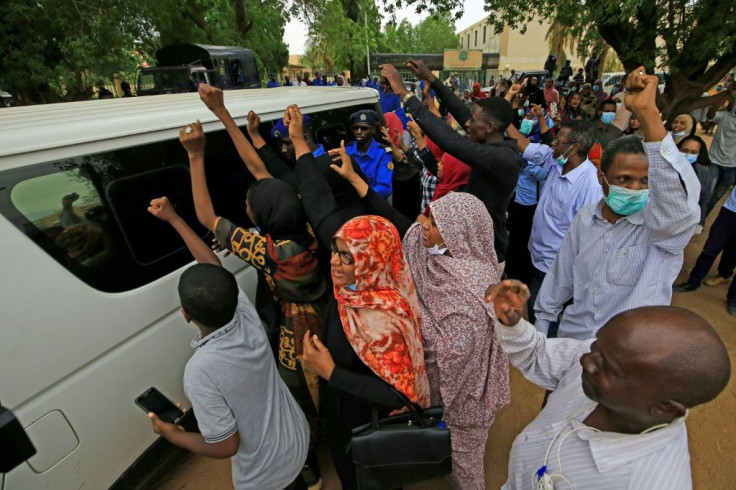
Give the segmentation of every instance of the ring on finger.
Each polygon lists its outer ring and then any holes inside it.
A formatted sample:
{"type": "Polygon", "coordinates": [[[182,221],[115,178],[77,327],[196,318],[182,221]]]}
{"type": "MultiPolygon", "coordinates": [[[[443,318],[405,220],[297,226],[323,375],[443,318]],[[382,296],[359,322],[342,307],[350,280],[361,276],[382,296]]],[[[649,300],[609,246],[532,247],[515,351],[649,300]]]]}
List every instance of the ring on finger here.
{"type": "Polygon", "coordinates": [[[190,134],[192,132],[192,128],[189,126],[187,126],[185,130],[186,135],[187,134],[190,134]]]}

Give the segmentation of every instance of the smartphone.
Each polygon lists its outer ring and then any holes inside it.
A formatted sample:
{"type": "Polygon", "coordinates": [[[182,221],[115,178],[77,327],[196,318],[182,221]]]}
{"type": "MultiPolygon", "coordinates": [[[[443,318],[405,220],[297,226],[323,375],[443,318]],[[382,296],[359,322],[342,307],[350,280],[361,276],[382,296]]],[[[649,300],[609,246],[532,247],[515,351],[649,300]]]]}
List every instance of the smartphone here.
{"type": "Polygon", "coordinates": [[[158,390],[154,387],[151,387],[136,398],[135,403],[147,413],[152,412],[158,416],[162,421],[175,424],[178,423],[185,413],[158,390]]]}
{"type": "Polygon", "coordinates": [[[553,120],[556,116],[558,111],[558,106],[556,102],[551,102],[550,105],[550,116],[553,120]]]}

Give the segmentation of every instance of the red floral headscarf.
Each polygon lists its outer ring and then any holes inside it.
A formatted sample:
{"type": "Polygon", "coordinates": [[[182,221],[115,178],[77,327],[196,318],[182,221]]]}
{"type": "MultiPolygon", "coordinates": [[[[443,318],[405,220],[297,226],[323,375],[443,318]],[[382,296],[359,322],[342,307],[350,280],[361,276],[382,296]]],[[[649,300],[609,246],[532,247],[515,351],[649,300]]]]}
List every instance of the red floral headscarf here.
{"type": "Polygon", "coordinates": [[[399,235],[395,227],[386,219],[376,216],[360,216],[349,221],[339,229],[335,236],[345,241],[355,261],[356,290],[338,286],[334,286],[334,294],[338,304],[338,310],[347,339],[360,359],[377,375],[405,395],[413,402],[426,407],[430,403],[429,386],[425,370],[424,355],[421,340],[419,307],[415,287],[404,256],[399,235]]]}

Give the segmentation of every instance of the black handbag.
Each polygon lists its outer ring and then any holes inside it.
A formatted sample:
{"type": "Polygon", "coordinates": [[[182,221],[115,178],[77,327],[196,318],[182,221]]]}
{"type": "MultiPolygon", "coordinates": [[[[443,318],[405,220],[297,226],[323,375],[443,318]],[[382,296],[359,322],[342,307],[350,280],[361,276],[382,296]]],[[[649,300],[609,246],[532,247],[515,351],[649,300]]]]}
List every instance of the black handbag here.
{"type": "Polygon", "coordinates": [[[403,394],[399,393],[410,411],[378,420],[378,411],[373,409],[371,422],[353,429],[351,443],[356,472],[358,488],[362,490],[384,490],[396,488],[449,474],[452,470],[452,452],[450,431],[442,420],[443,410],[441,406],[424,409],[410,402],[403,394]]]}

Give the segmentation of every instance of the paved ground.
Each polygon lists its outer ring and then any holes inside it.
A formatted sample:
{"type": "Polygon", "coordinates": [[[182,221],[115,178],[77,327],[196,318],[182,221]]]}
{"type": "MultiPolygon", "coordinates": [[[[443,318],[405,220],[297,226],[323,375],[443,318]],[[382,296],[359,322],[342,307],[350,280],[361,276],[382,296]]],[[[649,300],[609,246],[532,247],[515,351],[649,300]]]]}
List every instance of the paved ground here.
{"type": "MultiPolygon", "coordinates": [[[[693,410],[688,419],[694,485],[696,489],[731,488],[733,483],[731,464],[736,460],[736,424],[732,421],[736,410],[736,376],[732,376],[729,386],[715,401],[693,410]]],[[[498,489],[506,479],[509,450],[514,438],[526,424],[534,418],[541,406],[543,391],[525,380],[517,371],[512,369],[512,403],[500,411],[491,430],[486,450],[485,467],[489,489],[498,489]]],[[[736,367],[736,318],[727,314],[725,306],[725,297],[728,283],[717,287],[701,287],[698,291],[674,295],[673,305],[688,308],[702,315],[714,325],[727,345],[732,361],[736,367]]],[[[231,487],[229,461],[219,461],[193,456],[183,462],[159,487],[165,490],[226,489],[231,487]]],[[[694,237],[686,250],[686,259],[678,282],[686,278],[705,241],[709,227],[716,214],[712,213],[703,234],[694,237]]],[[[325,490],[338,490],[340,486],[332,468],[324,468],[325,490]]],[[[450,488],[442,481],[413,486],[411,490],[433,490],[450,488]]],[[[323,466],[329,465],[329,455],[323,450],[322,455],[323,466]]]]}

